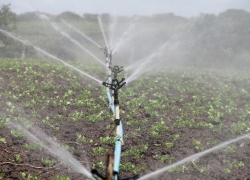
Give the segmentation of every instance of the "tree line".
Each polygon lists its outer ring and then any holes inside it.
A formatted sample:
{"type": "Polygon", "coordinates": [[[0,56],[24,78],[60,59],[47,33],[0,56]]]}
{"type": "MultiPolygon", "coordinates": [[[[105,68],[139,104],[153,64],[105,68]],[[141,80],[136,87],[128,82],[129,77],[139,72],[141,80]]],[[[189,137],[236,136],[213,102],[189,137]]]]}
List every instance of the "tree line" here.
{"type": "MultiPolygon", "coordinates": [[[[192,22],[192,26],[187,29],[186,36],[182,37],[184,43],[178,48],[178,52],[182,52],[182,56],[172,55],[172,59],[177,61],[182,58],[187,64],[190,64],[196,66],[207,64],[212,65],[214,64],[223,66],[224,64],[236,66],[243,65],[243,67],[250,66],[250,20],[250,13],[244,10],[231,9],[217,15],[211,14],[200,14],[198,17],[188,18],[177,16],[172,13],[157,14],[150,16],[140,16],[136,15],[132,16],[117,16],[118,22],[128,22],[135,18],[139,18],[141,23],[157,23],[166,26],[174,22],[176,28],[186,23],[192,22]]],[[[39,18],[34,14],[37,12],[29,12],[17,15],[11,11],[11,4],[1,6],[0,13],[0,28],[9,31],[11,31],[16,28],[17,22],[30,22],[39,21],[39,18]]],[[[107,23],[111,22],[112,18],[111,14],[95,14],[85,13],[81,16],[75,13],[67,11],[57,15],[46,14],[54,21],[60,21],[61,18],[69,21],[82,22],[89,22],[98,23],[98,16],[100,16],[103,22],[107,23]]],[[[14,43],[11,39],[7,37],[0,32],[0,57],[20,57],[20,53],[15,53],[14,49],[20,48],[21,44],[14,43]]]]}

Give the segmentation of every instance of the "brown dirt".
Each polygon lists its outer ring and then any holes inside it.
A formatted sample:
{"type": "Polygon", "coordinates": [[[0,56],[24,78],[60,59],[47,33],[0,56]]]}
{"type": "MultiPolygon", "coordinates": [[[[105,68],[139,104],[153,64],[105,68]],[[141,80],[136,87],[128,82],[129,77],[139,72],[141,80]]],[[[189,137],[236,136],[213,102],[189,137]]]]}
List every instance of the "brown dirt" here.
{"type": "MultiPolygon", "coordinates": [[[[92,151],[93,147],[103,147],[109,149],[109,153],[113,151],[113,145],[100,144],[99,138],[105,136],[110,131],[103,128],[112,123],[111,119],[100,122],[89,122],[84,119],[78,122],[71,122],[67,120],[69,113],[75,110],[82,111],[88,113],[89,109],[85,107],[80,107],[68,106],[66,111],[59,106],[48,106],[45,109],[37,104],[34,108],[39,112],[41,118],[35,118],[31,116],[33,108],[23,108],[22,115],[36,122],[36,126],[43,130],[49,137],[56,137],[57,142],[75,148],[71,152],[75,158],[85,166],[87,165],[85,154],[90,165],[101,161],[106,163],[106,155],[102,156],[93,156],[92,151]],[[56,114],[62,115],[63,119],[59,123],[64,122],[59,131],[55,131],[51,127],[39,122],[47,117],[56,114]],[[93,143],[77,144],[76,132],[80,132],[88,139],[94,139],[93,143]]],[[[177,128],[170,128],[174,121],[166,121],[168,127],[170,127],[167,132],[162,132],[160,138],[152,138],[147,131],[158,118],[146,113],[137,116],[135,121],[143,121],[145,118],[149,120],[142,125],[145,127],[145,135],[134,138],[125,138],[125,144],[122,148],[123,151],[129,150],[131,146],[136,148],[139,143],[143,144],[148,143],[148,149],[143,151],[144,158],[137,158],[130,156],[122,157],[121,163],[129,162],[133,163],[136,167],[140,167],[143,163],[147,165],[147,169],[140,173],[141,176],[168,165],[168,162],[162,162],[155,157],[156,154],[167,155],[174,157],[176,162],[197,152],[192,145],[193,139],[198,139],[202,142],[205,149],[213,147],[213,145],[208,145],[209,139],[215,139],[220,142],[233,138],[232,136],[223,131],[219,132],[212,132],[205,129],[177,128]],[[175,141],[174,147],[164,147],[154,145],[163,142],[168,142],[172,141],[170,136],[174,134],[179,134],[182,138],[179,140],[175,141]]],[[[85,179],[83,175],[76,173],[69,167],[58,160],[53,167],[49,167],[41,162],[41,158],[52,159],[56,159],[45,150],[26,150],[23,145],[30,142],[27,138],[14,138],[10,133],[10,129],[6,128],[0,128],[0,137],[5,137],[6,143],[0,142],[0,172],[4,173],[3,179],[8,180],[17,180],[22,179],[20,172],[24,172],[27,174],[37,174],[43,179],[56,179],[54,175],[67,176],[72,180],[85,179]],[[22,162],[15,162],[14,157],[18,154],[21,158],[22,162]]],[[[186,163],[184,168],[172,173],[167,172],[163,175],[155,179],[182,180],[198,180],[202,179],[221,180],[245,180],[250,179],[250,140],[243,140],[234,144],[238,150],[234,153],[226,153],[223,151],[217,151],[205,156],[194,163],[186,163]],[[229,174],[221,171],[228,167],[227,163],[236,159],[244,163],[244,168],[233,168],[229,174]],[[207,167],[209,170],[202,173],[197,170],[197,168],[207,167]]],[[[1,91],[13,91],[8,85],[11,81],[2,71],[0,76],[6,79],[5,84],[2,84],[1,91]]],[[[66,88],[69,83],[59,78],[53,79],[54,84],[59,84],[66,88]]],[[[124,123],[124,134],[131,135],[136,127],[131,128],[124,123]]],[[[131,172],[121,171],[120,177],[123,178],[134,175],[131,172]]],[[[92,96],[97,99],[100,95],[101,87],[97,87],[92,96]]],[[[170,118],[176,114],[167,108],[165,112],[170,118]]],[[[9,113],[3,105],[0,110],[3,116],[9,113]]],[[[0,103],[4,105],[7,99],[1,97],[0,103]]],[[[30,99],[28,98],[13,103],[17,106],[21,101],[23,102],[30,99]]],[[[232,122],[223,119],[224,125],[232,122]]],[[[81,83],[81,88],[86,88],[86,83],[81,83]]],[[[102,108],[108,111],[107,105],[103,104],[102,108]]],[[[169,88],[169,94],[177,94],[169,88]]],[[[16,78],[16,73],[12,72],[11,77],[16,78]]],[[[121,109],[125,111],[130,111],[123,107],[121,102],[121,109]]],[[[152,96],[152,92],[148,92],[148,97],[152,96]]],[[[122,118],[122,121],[126,122],[126,118],[122,118]]],[[[65,91],[62,87],[61,94],[65,91]]],[[[181,107],[181,103],[175,105],[181,107]]],[[[53,91],[50,96],[54,96],[53,91]]],[[[90,112],[93,114],[98,112],[90,112]]]]}

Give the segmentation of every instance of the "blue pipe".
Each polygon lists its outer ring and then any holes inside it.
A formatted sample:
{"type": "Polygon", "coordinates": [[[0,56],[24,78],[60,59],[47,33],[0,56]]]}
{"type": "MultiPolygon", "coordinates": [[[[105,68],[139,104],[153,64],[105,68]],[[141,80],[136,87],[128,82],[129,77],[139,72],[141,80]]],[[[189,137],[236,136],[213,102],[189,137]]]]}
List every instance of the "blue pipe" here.
{"type": "Polygon", "coordinates": [[[110,108],[113,114],[115,113],[113,101],[111,95],[110,90],[107,86],[106,90],[108,99],[110,106],[110,108]]]}
{"type": "Polygon", "coordinates": [[[118,128],[117,131],[117,141],[115,143],[114,158],[114,166],[113,171],[117,173],[115,176],[115,180],[118,180],[119,174],[119,168],[121,156],[121,148],[124,143],[123,142],[123,126],[121,120],[119,124],[117,127],[118,128]]]}
{"type": "MultiPolygon", "coordinates": [[[[110,91],[110,90],[108,87],[106,88],[107,96],[109,103],[110,106],[109,107],[111,110],[113,114],[115,114],[114,105],[112,97],[110,91]]],[[[111,72],[112,71],[108,68],[109,66],[109,64],[107,64],[107,72],[106,70],[107,74],[108,76],[109,74],[108,81],[107,81],[110,85],[112,83],[111,72]]]]}
{"type": "Polygon", "coordinates": [[[122,143],[121,141],[117,141],[116,140],[115,145],[114,158],[115,156],[114,161],[114,170],[113,168],[114,172],[118,173],[115,175],[115,180],[118,180],[119,173],[119,169],[121,154],[121,149],[122,143]]]}

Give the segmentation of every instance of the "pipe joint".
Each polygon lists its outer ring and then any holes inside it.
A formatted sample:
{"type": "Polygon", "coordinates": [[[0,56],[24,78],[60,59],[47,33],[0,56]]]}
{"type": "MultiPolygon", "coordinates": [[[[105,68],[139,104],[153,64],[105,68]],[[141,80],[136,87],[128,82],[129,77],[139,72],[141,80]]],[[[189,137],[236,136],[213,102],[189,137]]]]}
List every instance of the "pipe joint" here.
{"type": "Polygon", "coordinates": [[[115,119],[114,121],[115,125],[120,125],[120,121],[122,120],[119,119],[115,119]]]}

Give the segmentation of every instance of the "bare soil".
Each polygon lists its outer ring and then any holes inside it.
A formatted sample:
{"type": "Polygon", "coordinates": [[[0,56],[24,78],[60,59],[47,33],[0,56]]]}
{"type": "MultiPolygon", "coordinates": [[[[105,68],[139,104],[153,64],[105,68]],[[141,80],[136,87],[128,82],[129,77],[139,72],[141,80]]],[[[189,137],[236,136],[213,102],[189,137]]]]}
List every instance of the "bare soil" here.
{"type": "MultiPolygon", "coordinates": [[[[99,137],[105,137],[109,130],[105,129],[107,125],[111,124],[111,120],[106,120],[99,122],[89,122],[84,120],[77,122],[73,122],[67,121],[69,113],[76,110],[88,112],[88,108],[69,106],[64,110],[59,106],[54,106],[42,107],[36,104],[34,108],[41,116],[40,120],[31,116],[33,108],[23,108],[23,115],[30,118],[36,122],[36,127],[38,127],[50,137],[56,137],[58,143],[71,146],[73,150],[69,150],[77,160],[87,167],[100,161],[106,162],[107,155],[99,156],[93,156],[93,148],[98,147],[103,147],[110,150],[108,152],[113,152],[113,145],[100,144],[99,137]],[[63,124],[57,132],[50,127],[38,122],[53,114],[63,115],[63,124]],[[94,142],[85,144],[77,143],[76,132],[80,132],[88,139],[93,139],[94,142]]],[[[168,165],[167,161],[162,162],[156,158],[156,154],[167,155],[175,158],[174,163],[198,152],[194,147],[193,140],[196,139],[203,143],[203,149],[213,148],[213,144],[208,144],[209,139],[215,139],[220,143],[238,136],[241,134],[233,136],[223,131],[219,132],[214,132],[202,128],[198,129],[184,128],[171,128],[173,121],[165,121],[170,129],[166,132],[162,132],[160,138],[152,138],[146,130],[144,135],[133,138],[125,138],[125,144],[122,148],[122,152],[128,150],[132,147],[136,147],[139,143],[143,144],[148,143],[148,148],[143,152],[144,158],[137,158],[130,156],[122,157],[121,163],[132,162],[136,167],[140,167],[143,163],[147,165],[147,169],[139,174],[142,176],[168,165]],[[163,142],[172,142],[170,136],[174,134],[179,134],[181,138],[175,142],[173,147],[155,146],[163,142]]],[[[5,137],[6,142],[0,142],[0,173],[4,173],[3,180],[22,180],[20,172],[24,172],[27,174],[38,174],[43,180],[56,179],[55,175],[66,176],[73,180],[85,179],[85,176],[74,172],[71,168],[57,160],[55,164],[51,167],[41,162],[41,158],[52,159],[56,159],[44,150],[26,150],[23,145],[30,142],[26,137],[18,138],[13,137],[10,133],[10,129],[6,127],[0,127],[0,137],[5,137]],[[14,157],[19,154],[22,160],[18,163],[14,157]]],[[[202,180],[200,179],[209,180],[245,180],[250,179],[250,140],[243,140],[234,144],[238,149],[234,152],[230,153],[220,150],[209,154],[201,158],[197,161],[186,163],[174,172],[167,172],[154,179],[163,180],[167,179],[170,180],[202,180]],[[245,164],[243,168],[235,167],[231,168],[230,173],[223,169],[229,168],[229,162],[236,160],[245,164]],[[203,168],[208,168],[208,170],[203,172],[198,171],[203,168]]],[[[12,80],[5,76],[5,73],[0,72],[0,76],[6,80],[1,85],[1,92],[14,91],[7,85],[17,78],[15,71],[11,73],[12,80]]],[[[148,128],[159,119],[146,113],[137,116],[135,121],[142,121],[146,118],[148,121],[142,126],[148,128]]],[[[125,124],[126,118],[121,117],[124,124],[124,134],[132,134],[137,127],[131,128],[125,124]]],[[[101,87],[97,86],[96,90],[92,90],[92,96],[97,99],[100,95],[101,87]]],[[[67,82],[59,78],[55,78],[52,83],[67,86],[67,82]]],[[[125,171],[120,171],[120,177],[125,178],[133,175],[133,173],[125,171]]],[[[3,118],[6,114],[10,113],[5,106],[1,106],[0,112],[3,118]]],[[[172,112],[168,109],[161,113],[167,113],[170,119],[177,112],[172,112]]],[[[24,98],[12,103],[16,105],[29,99],[24,98]]],[[[11,100],[1,97],[0,101],[2,105],[6,102],[11,100]]],[[[224,126],[233,122],[227,119],[223,119],[224,126]]],[[[121,110],[125,111],[129,111],[129,109],[124,108],[122,104],[125,100],[121,102],[121,110]]],[[[109,111],[107,105],[102,105],[103,110],[109,111]]],[[[85,83],[81,83],[81,88],[87,88],[85,83]]],[[[169,94],[177,93],[170,88],[169,94]]],[[[182,107],[181,103],[175,103],[176,106],[182,107]]],[[[104,175],[105,170],[98,170],[104,175]]],[[[148,93],[149,99],[153,92],[148,93]]],[[[52,91],[50,96],[55,96],[52,91]]],[[[62,90],[61,94],[66,90],[62,90]]]]}

